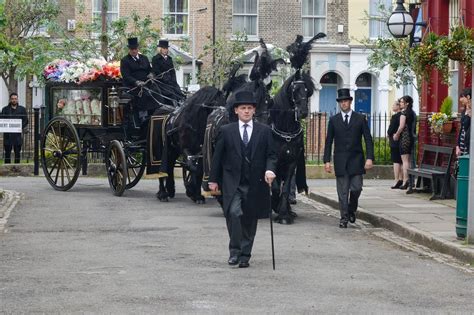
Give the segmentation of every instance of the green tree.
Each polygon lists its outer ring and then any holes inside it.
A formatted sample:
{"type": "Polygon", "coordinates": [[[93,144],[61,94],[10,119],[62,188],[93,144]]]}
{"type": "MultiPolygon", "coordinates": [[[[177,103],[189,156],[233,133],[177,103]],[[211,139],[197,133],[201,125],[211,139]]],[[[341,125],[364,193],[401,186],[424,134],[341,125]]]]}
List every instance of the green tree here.
{"type": "Polygon", "coordinates": [[[203,48],[203,53],[198,58],[202,58],[207,55],[207,56],[212,55],[213,51],[215,52],[215,62],[211,67],[207,67],[200,72],[198,77],[201,84],[213,86],[217,88],[221,88],[228,78],[228,75],[236,62],[243,64],[242,55],[245,51],[245,47],[244,45],[247,40],[247,36],[243,34],[235,34],[236,38],[231,41],[225,38],[220,38],[216,39],[214,46],[210,37],[208,37],[210,44],[205,45],[203,48]]]}

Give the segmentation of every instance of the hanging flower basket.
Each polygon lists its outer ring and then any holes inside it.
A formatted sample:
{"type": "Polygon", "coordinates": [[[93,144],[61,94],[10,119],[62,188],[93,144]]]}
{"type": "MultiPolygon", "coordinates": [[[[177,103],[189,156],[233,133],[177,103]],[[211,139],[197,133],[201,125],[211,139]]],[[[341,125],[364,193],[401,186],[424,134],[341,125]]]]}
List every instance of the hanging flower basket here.
{"type": "Polygon", "coordinates": [[[462,49],[458,49],[458,50],[453,51],[448,54],[449,59],[457,61],[461,61],[461,62],[465,60],[465,54],[463,50],[462,49]]]}

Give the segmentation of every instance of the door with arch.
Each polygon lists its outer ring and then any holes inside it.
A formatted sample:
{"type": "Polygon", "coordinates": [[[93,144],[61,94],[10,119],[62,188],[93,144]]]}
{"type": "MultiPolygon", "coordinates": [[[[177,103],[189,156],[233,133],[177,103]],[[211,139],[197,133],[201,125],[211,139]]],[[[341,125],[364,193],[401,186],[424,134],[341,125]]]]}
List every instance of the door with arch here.
{"type": "Polygon", "coordinates": [[[338,110],[337,101],[336,102],[337,95],[338,83],[339,77],[337,73],[333,72],[329,72],[324,75],[323,76],[320,81],[322,88],[319,94],[319,111],[322,112],[328,113],[330,116],[335,114],[338,110]]]}

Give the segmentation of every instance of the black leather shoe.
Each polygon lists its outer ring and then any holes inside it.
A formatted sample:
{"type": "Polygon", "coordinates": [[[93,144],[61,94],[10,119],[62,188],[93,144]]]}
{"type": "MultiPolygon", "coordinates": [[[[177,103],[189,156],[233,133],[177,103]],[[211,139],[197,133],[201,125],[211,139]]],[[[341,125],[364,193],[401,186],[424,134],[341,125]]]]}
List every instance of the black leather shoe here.
{"type": "Polygon", "coordinates": [[[243,261],[239,263],[239,268],[248,268],[249,266],[249,262],[247,261],[243,261]]]}
{"type": "Polygon", "coordinates": [[[354,223],[356,222],[356,216],[355,212],[350,212],[349,215],[349,222],[354,223]]]}
{"type": "Polygon", "coordinates": [[[292,206],[293,205],[297,204],[297,203],[296,199],[290,199],[289,202],[292,206]]]}
{"type": "Polygon", "coordinates": [[[231,256],[228,261],[228,264],[231,265],[237,265],[239,262],[239,258],[236,256],[231,256]]]}
{"type": "Polygon", "coordinates": [[[402,187],[403,182],[404,181],[400,180],[393,186],[391,186],[391,189],[396,189],[400,188],[401,185],[402,187]]]}
{"type": "Polygon", "coordinates": [[[339,227],[342,228],[347,228],[347,224],[349,223],[346,222],[340,222],[339,227]]]}

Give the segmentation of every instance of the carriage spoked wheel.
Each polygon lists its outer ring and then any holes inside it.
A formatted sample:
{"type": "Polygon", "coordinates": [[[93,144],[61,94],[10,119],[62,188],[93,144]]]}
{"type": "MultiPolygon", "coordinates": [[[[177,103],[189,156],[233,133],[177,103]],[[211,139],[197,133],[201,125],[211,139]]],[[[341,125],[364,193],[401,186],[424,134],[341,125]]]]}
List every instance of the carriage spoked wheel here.
{"type": "Polygon", "coordinates": [[[69,121],[62,117],[54,117],[48,124],[45,129],[43,137],[41,140],[41,155],[42,167],[45,177],[53,188],[60,191],[66,191],[73,187],[78,178],[81,166],[80,159],[81,153],[79,136],[74,126],[69,121]]]}
{"type": "Polygon", "coordinates": [[[128,170],[127,183],[125,189],[130,189],[134,187],[139,181],[143,175],[145,171],[146,165],[146,149],[140,149],[126,148],[126,154],[127,166],[128,170]]]}
{"type": "Polygon", "coordinates": [[[121,143],[116,140],[112,140],[109,145],[106,154],[105,162],[107,174],[110,186],[115,196],[121,196],[126,188],[128,175],[127,162],[124,150],[121,143]]]}

